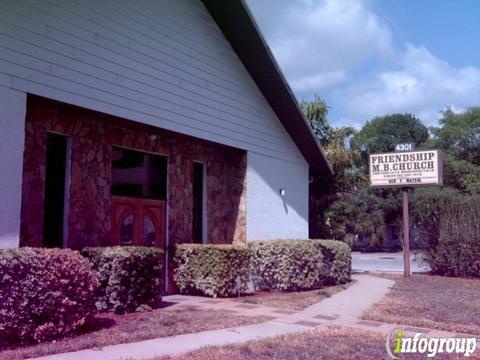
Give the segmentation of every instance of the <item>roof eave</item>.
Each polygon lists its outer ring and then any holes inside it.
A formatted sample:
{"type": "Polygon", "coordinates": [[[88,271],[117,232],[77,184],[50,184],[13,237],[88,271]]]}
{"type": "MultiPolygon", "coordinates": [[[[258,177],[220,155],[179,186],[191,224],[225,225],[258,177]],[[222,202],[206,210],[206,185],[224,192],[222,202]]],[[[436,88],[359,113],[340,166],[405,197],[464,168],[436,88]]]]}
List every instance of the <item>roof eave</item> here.
{"type": "Polygon", "coordinates": [[[233,48],[283,125],[309,164],[311,173],[318,175],[333,175],[333,169],[317,139],[307,121],[294,95],[271,51],[244,0],[201,0],[233,48]]]}

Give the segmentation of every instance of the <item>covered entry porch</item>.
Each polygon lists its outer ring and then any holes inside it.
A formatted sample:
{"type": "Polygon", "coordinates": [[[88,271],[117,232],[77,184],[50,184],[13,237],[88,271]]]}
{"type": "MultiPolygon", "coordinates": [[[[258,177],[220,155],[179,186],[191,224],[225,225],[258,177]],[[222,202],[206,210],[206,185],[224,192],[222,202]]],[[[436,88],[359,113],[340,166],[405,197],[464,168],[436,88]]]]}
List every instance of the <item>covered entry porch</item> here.
{"type": "Polygon", "coordinates": [[[65,247],[79,249],[89,246],[136,245],[163,247],[169,263],[172,245],[191,242],[210,243],[246,243],[246,152],[241,150],[179,134],[43,98],[28,95],[23,173],[20,246],[65,247]]]}

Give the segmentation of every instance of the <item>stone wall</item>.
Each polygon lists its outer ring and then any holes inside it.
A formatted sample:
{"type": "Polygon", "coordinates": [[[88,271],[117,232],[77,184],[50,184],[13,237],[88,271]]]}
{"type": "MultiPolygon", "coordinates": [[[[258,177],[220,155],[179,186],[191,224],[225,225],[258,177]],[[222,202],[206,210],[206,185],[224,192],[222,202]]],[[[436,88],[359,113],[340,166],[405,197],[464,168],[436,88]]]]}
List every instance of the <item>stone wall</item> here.
{"type": "Polygon", "coordinates": [[[34,96],[28,96],[22,192],[21,246],[41,246],[43,242],[43,210],[47,131],[67,135],[71,145],[68,220],[68,247],[79,249],[85,246],[110,245],[111,200],[110,191],[112,146],[119,146],[168,156],[168,201],[167,220],[169,244],[191,242],[193,207],[192,184],[193,161],[201,161],[207,166],[208,243],[246,243],[246,153],[240,150],[147,126],[107,115],[34,96]]]}

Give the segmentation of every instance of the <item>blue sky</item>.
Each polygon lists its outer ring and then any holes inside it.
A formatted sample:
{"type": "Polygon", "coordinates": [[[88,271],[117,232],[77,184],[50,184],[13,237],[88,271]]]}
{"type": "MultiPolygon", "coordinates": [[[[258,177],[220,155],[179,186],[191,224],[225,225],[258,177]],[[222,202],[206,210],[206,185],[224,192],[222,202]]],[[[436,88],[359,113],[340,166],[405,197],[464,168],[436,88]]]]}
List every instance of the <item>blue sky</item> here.
{"type": "Polygon", "coordinates": [[[455,111],[461,111],[472,105],[480,105],[480,1],[471,0],[246,0],[298,99],[311,99],[315,93],[326,99],[330,107],[330,120],[335,126],[348,125],[358,127],[375,116],[398,112],[413,113],[429,125],[436,125],[440,110],[449,104],[455,111]]]}

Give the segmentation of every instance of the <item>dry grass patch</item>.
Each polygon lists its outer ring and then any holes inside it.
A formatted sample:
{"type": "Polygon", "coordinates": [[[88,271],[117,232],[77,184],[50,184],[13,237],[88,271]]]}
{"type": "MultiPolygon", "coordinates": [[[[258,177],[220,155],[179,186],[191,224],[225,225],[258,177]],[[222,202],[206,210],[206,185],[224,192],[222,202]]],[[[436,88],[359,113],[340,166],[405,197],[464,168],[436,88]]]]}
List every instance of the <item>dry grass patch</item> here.
{"type": "Polygon", "coordinates": [[[401,280],[403,278],[403,274],[397,273],[393,273],[389,272],[379,273],[375,272],[375,273],[368,272],[367,275],[369,275],[395,281],[401,280]]]}
{"type": "Polygon", "coordinates": [[[371,308],[363,315],[364,319],[417,326],[456,332],[480,335],[480,279],[465,279],[426,275],[413,275],[409,280],[402,277],[397,277],[396,282],[391,291],[386,297],[371,308]]]}
{"type": "MultiPolygon", "coordinates": [[[[385,359],[387,355],[385,347],[386,335],[353,329],[334,327],[320,328],[310,331],[249,342],[241,344],[219,347],[208,347],[192,352],[178,356],[160,358],[164,360],[170,359],[181,360],[244,360],[283,359],[287,360],[296,359],[329,359],[342,360],[375,359],[385,359]]],[[[414,357],[410,355],[408,359],[419,359],[424,357],[414,357]]]]}
{"type": "Polygon", "coordinates": [[[353,281],[349,283],[326,287],[321,289],[305,291],[288,292],[274,291],[265,291],[247,295],[234,299],[240,302],[284,309],[289,310],[301,310],[347,288],[355,282],[353,281]]]}
{"type": "Polygon", "coordinates": [[[257,323],[265,321],[265,318],[238,316],[226,311],[207,310],[193,307],[183,307],[175,309],[158,309],[150,312],[119,315],[113,313],[101,314],[96,317],[93,322],[84,327],[78,335],[51,342],[35,345],[12,348],[0,348],[0,359],[22,359],[50,354],[74,351],[90,348],[96,348],[108,345],[133,342],[160,337],[164,337],[187,333],[191,333],[257,323]]]}

